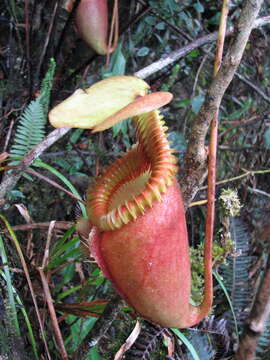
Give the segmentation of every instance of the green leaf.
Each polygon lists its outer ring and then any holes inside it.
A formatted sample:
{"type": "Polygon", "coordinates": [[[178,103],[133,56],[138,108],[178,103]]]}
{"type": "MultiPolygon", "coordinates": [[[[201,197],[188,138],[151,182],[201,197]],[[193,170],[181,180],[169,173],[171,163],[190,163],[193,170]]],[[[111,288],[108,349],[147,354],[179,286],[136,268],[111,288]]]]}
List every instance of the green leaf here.
{"type": "Polygon", "coordinates": [[[193,5],[193,6],[198,13],[202,13],[204,12],[204,8],[203,5],[199,2],[201,1],[196,1],[198,2],[193,5]]]}
{"type": "Polygon", "coordinates": [[[65,284],[70,284],[71,281],[75,273],[75,265],[74,263],[70,263],[72,264],[68,264],[64,269],[62,269],[61,273],[63,274],[63,278],[62,283],[65,284]]]}
{"type": "Polygon", "coordinates": [[[175,1],[176,0],[165,0],[165,4],[168,9],[170,9],[170,11],[173,15],[173,12],[178,10],[178,6],[175,1]]]}
{"type": "Polygon", "coordinates": [[[191,100],[192,111],[196,114],[198,114],[202,105],[204,101],[205,97],[201,95],[199,95],[195,97],[191,100]]]}
{"type": "Polygon", "coordinates": [[[214,270],[213,273],[214,276],[224,293],[226,297],[230,307],[232,314],[234,322],[237,338],[239,335],[238,326],[236,317],[233,305],[229,294],[221,276],[220,276],[216,270],[214,270]]]}
{"type": "MultiPolygon", "coordinates": [[[[90,331],[94,325],[97,320],[97,318],[89,317],[85,319],[78,318],[72,315],[70,315],[64,319],[66,322],[72,326],[70,326],[71,334],[71,338],[72,344],[69,345],[69,351],[72,352],[76,350],[78,346],[90,331]]],[[[64,343],[67,343],[69,339],[70,338],[66,338],[64,343]]]]}
{"type": "Polygon", "coordinates": [[[114,76],[123,75],[125,74],[126,64],[126,60],[124,54],[123,56],[122,47],[122,43],[119,43],[118,47],[117,48],[113,53],[110,58],[110,62],[109,67],[104,67],[101,72],[102,73],[102,77],[103,79],[108,78],[114,76]]]}
{"type": "Polygon", "coordinates": [[[174,332],[177,337],[181,340],[188,349],[191,354],[192,355],[194,360],[200,360],[200,359],[197,353],[192,344],[183,333],[178,330],[179,329],[171,328],[172,332],[174,332]]]}
{"type": "Polygon", "coordinates": [[[148,55],[149,51],[149,48],[147,47],[142,47],[142,49],[141,47],[137,53],[137,56],[143,57],[147,55],[148,55]]]}
{"type": "Polygon", "coordinates": [[[182,108],[186,108],[190,103],[191,102],[190,99],[184,99],[179,101],[175,101],[175,103],[174,103],[177,107],[182,108]]]}
{"type": "Polygon", "coordinates": [[[69,288],[61,293],[57,296],[57,301],[59,301],[72,294],[76,292],[82,288],[82,285],[79,285],[69,288]]]}
{"type": "Polygon", "coordinates": [[[184,137],[181,133],[175,131],[171,131],[169,134],[168,139],[171,143],[171,147],[174,149],[175,149],[180,152],[182,152],[186,151],[186,147],[187,147],[186,141],[184,137]]]}
{"type": "Polygon", "coordinates": [[[217,12],[208,22],[209,24],[214,25],[219,25],[220,17],[220,12],[217,12]]]}
{"type": "Polygon", "coordinates": [[[156,23],[156,18],[152,16],[148,16],[145,18],[145,22],[150,25],[155,25],[156,23]]]}
{"type": "Polygon", "coordinates": [[[18,199],[24,199],[25,197],[25,196],[21,191],[17,190],[11,190],[8,195],[8,197],[10,201],[14,201],[18,199]]]}
{"type": "Polygon", "coordinates": [[[127,134],[129,122],[130,122],[129,119],[127,119],[113,126],[113,137],[116,137],[120,132],[124,135],[126,135],[127,134]]]}
{"type": "Polygon", "coordinates": [[[159,30],[164,30],[166,27],[164,22],[161,22],[159,23],[154,27],[159,30]]]}
{"type": "Polygon", "coordinates": [[[89,355],[87,356],[86,360],[101,360],[101,358],[99,354],[98,349],[95,347],[93,347],[90,351],[89,355]]]}
{"type": "Polygon", "coordinates": [[[112,56],[112,76],[120,75],[124,75],[125,73],[126,64],[126,60],[123,54],[122,49],[122,44],[120,43],[115,51],[112,56]]]}
{"type": "Polygon", "coordinates": [[[253,100],[249,97],[244,101],[240,101],[242,105],[240,108],[234,111],[228,115],[226,116],[226,120],[234,120],[238,119],[242,116],[248,112],[253,103],[253,100]]]}
{"type": "Polygon", "coordinates": [[[73,144],[76,144],[78,140],[82,134],[85,130],[86,129],[75,129],[72,134],[70,138],[70,142],[73,144]]]}
{"type": "Polygon", "coordinates": [[[66,261],[64,260],[70,256],[71,258],[70,254],[74,255],[75,254],[79,255],[81,254],[81,250],[78,246],[79,242],[79,238],[75,237],[69,241],[61,246],[58,250],[54,252],[50,259],[50,261],[48,265],[47,266],[48,269],[51,269],[60,265],[66,261]]]}
{"type": "Polygon", "coordinates": [[[199,53],[200,53],[198,49],[196,49],[192,50],[190,53],[189,52],[187,56],[193,58],[194,58],[198,57],[199,53]]]}
{"type": "Polygon", "coordinates": [[[270,126],[264,133],[263,137],[264,139],[264,145],[266,149],[270,149],[270,126]]]}
{"type": "Polygon", "coordinates": [[[51,251],[51,258],[59,256],[66,250],[62,248],[65,243],[69,241],[70,236],[72,236],[75,231],[75,226],[72,226],[66,231],[62,237],[63,238],[59,238],[57,242],[51,251]]]}

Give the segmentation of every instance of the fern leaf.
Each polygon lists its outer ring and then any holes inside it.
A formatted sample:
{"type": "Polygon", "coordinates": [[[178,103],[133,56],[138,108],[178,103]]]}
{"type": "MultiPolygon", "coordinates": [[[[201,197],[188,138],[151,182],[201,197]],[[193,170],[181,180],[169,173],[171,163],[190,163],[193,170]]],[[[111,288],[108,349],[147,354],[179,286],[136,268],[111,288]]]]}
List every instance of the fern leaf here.
{"type": "Polygon", "coordinates": [[[257,347],[257,353],[260,355],[266,355],[267,352],[269,352],[270,342],[270,318],[267,323],[267,326],[265,330],[261,336],[260,337],[257,347]]]}
{"type": "Polygon", "coordinates": [[[127,360],[138,360],[136,359],[145,360],[151,360],[151,354],[156,348],[158,344],[158,340],[162,335],[165,329],[157,325],[152,324],[145,321],[145,328],[141,332],[139,336],[128,352],[127,351],[126,356],[127,360]]]}
{"type": "Polygon", "coordinates": [[[55,73],[56,65],[55,61],[52,57],[50,60],[49,68],[42,82],[41,89],[41,101],[45,112],[47,115],[49,104],[50,96],[53,83],[54,73],[55,73]]]}
{"type": "MultiPolygon", "coordinates": [[[[226,328],[226,321],[222,319],[218,321],[213,317],[215,316],[211,316],[206,318],[196,327],[191,328],[187,337],[199,356],[200,360],[204,360],[223,359],[222,355],[224,355],[228,352],[230,344],[230,338],[228,332],[226,328]]],[[[187,353],[186,358],[188,360],[192,360],[193,356],[189,353],[187,353]]]]}
{"type": "Polygon", "coordinates": [[[270,359],[270,317],[269,317],[267,322],[266,327],[264,331],[260,337],[257,345],[256,352],[259,356],[260,354],[260,358],[265,359],[270,359]]]}
{"type": "MultiPolygon", "coordinates": [[[[27,152],[44,139],[45,133],[45,127],[47,116],[48,109],[54,74],[56,65],[54,59],[51,58],[49,68],[42,82],[41,89],[41,95],[36,99],[30,102],[30,103],[25,109],[19,121],[14,140],[14,143],[11,148],[10,152],[12,156],[17,157],[21,157],[25,156],[27,152]]],[[[10,163],[15,166],[18,162],[17,160],[10,163]]]]}
{"type": "Polygon", "coordinates": [[[44,131],[45,119],[43,107],[41,102],[40,97],[31,102],[27,107],[23,113],[20,120],[20,124],[18,128],[18,132],[15,135],[14,143],[10,151],[11,155],[18,157],[22,157],[35,145],[43,139],[44,135],[44,131]]]}
{"type": "MultiPolygon", "coordinates": [[[[227,258],[227,264],[221,267],[224,284],[229,293],[236,317],[238,327],[240,330],[247,316],[248,316],[252,301],[254,291],[249,276],[250,270],[254,261],[254,257],[250,255],[251,237],[246,225],[240,217],[230,217],[230,228],[231,238],[234,244],[234,255],[227,258]]],[[[228,315],[228,326],[231,331],[235,329],[233,316],[232,316],[231,311],[228,315]]]]}

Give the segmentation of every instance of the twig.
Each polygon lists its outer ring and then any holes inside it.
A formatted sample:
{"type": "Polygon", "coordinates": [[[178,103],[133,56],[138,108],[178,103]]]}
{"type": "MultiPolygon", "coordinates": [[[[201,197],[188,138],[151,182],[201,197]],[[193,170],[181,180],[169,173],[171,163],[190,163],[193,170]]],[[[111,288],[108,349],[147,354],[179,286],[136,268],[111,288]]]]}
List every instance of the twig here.
{"type": "Polygon", "coordinates": [[[182,187],[184,198],[187,205],[198,191],[200,185],[205,177],[205,167],[207,155],[205,149],[205,138],[213,115],[219,107],[224,94],[232,80],[237,68],[239,65],[252,29],[256,25],[255,20],[262,4],[263,0],[247,0],[243,9],[235,30],[235,37],[224,59],[224,61],[217,75],[212,82],[207,93],[206,100],[192,126],[186,157],[185,171],[183,171],[182,182],[182,187]]]}
{"type": "Polygon", "coordinates": [[[189,204],[189,208],[196,206],[200,206],[205,205],[207,204],[207,200],[205,199],[201,200],[200,200],[192,202],[189,204]]]}
{"type": "Polygon", "coordinates": [[[256,295],[255,300],[241,338],[238,350],[234,358],[236,360],[254,360],[256,355],[256,347],[260,336],[263,332],[265,328],[270,315],[270,289],[269,285],[270,281],[270,257],[268,256],[265,272],[259,289],[256,295]]]}
{"type": "Polygon", "coordinates": [[[44,293],[52,321],[52,325],[55,333],[56,339],[57,342],[60,350],[62,360],[67,360],[68,358],[61,332],[58,322],[50,291],[47,280],[42,267],[39,267],[38,269],[41,279],[43,287],[44,293]]]}
{"type": "Polygon", "coordinates": [[[107,67],[109,66],[110,56],[111,51],[112,51],[116,48],[118,44],[119,34],[119,23],[118,4],[118,0],[114,0],[113,12],[112,14],[111,27],[110,31],[109,36],[107,47],[106,61],[106,65],[107,67]]]}
{"type": "Polygon", "coordinates": [[[34,170],[30,169],[29,168],[26,172],[37,177],[41,179],[58,189],[64,192],[68,195],[73,199],[82,203],[85,204],[85,201],[77,197],[71,192],[67,190],[56,182],[41,174],[40,174],[34,170]]]}
{"type": "Polygon", "coordinates": [[[68,150],[53,152],[48,152],[40,155],[42,156],[39,157],[44,158],[50,158],[50,157],[54,158],[58,156],[74,155],[78,155],[78,154],[82,155],[91,156],[95,156],[110,157],[114,156],[119,153],[111,151],[105,152],[94,151],[80,150],[76,148],[75,150],[68,150]]]}
{"type": "MultiPolygon", "coordinates": [[[[124,33],[126,30],[130,29],[131,26],[135,24],[143,17],[149,12],[151,11],[151,9],[150,5],[144,4],[146,5],[140,4],[143,6],[137,12],[137,9],[134,17],[130,19],[130,21],[125,27],[122,32],[124,33]]],[[[132,10],[131,13],[132,15],[132,10]]]]}
{"type": "MultiPolygon", "coordinates": [[[[262,117],[258,115],[254,115],[247,119],[243,119],[239,121],[235,121],[233,126],[225,130],[221,133],[219,134],[219,138],[220,138],[226,135],[226,134],[239,127],[250,125],[250,123],[261,118],[262,117]]],[[[232,124],[231,120],[230,122],[228,122],[228,123],[232,124]]],[[[225,122],[224,120],[223,124],[227,122],[227,121],[225,122]]]]}
{"type": "Polygon", "coordinates": [[[42,142],[37,145],[30,151],[28,153],[22,160],[14,170],[7,174],[5,174],[4,178],[0,186],[0,209],[5,203],[5,199],[6,195],[10,192],[20,178],[23,173],[29,167],[33,161],[37,158],[49,147],[55,142],[60,139],[60,138],[71,130],[70,128],[60,128],[62,129],[57,129],[51,132],[42,142]]]}
{"type": "MultiPolygon", "coordinates": [[[[28,210],[24,204],[15,204],[15,206],[26,222],[28,224],[29,224],[33,223],[32,219],[28,211],[28,210]]],[[[27,243],[26,248],[26,255],[28,259],[33,258],[34,253],[33,252],[33,245],[32,241],[33,237],[33,233],[31,230],[31,232],[29,231],[26,238],[27,241],[25,242],[27,243]]]]}
{"type": "MultiPolygon", "coordinates": [[[[244,173],[234,177],[227,179],[222,180],[217,182],[216,185],[220,185],[225,184],[229,182],[235,181],[239,180],[248,176],[252,176],[258,174],[263,174],[270,173],[270,169],[262,170],[251,170],[241,169],[245,171],[244,173]]],[[[207,186],[203,186],[198,190],[203,190],[207,189],[207,186]]]]}
{"type": "Polygon", "coordinates": [[[268,23],[269,25],[270,19],[270,15],[268,16],[262,17],[256,20],[254,25],[253,28],[256,28],[267,25],[268,23]]]}
{"type": "Polygon", "coordinates": [[[14,120],[11,120],[8,131],[5,141],[5,143],[3,149],[4,153],[7,149],[8,145],[11,135],[14,124],[14,120]]]}
{"type": "Polygon", "coordinates": [[[200,63],[199,67],[196,73],[192,90],[191,98],[193,98],[195,95],[195,93],[197,85],[199,78],[199,76],[208,57],[210,53],[211,49],[213,45],[212,43],[209,47],[209,50],[207,50],[201,62],[200,63]]]}
{"type": "MultiPolygon", "coordinates": [[[[215,32],[197,39],[185,46],[169,54],[167,57],[159,59],[159,60],[134,73],[134,75],[140,78],[144,79],[157,72],[161,70],[167,66],[175,62],[193,50],[209,42],[215,41],[217,38],[217,32],[215,32]]],[[[229,32],[232,33],[232,31],[229,32]]]]}
{"type": "MultiPolygon", "coordinates": [[[[206,43],[216,41],[218,33],[215,32],[208,35],[200,37],[189,44],[171,53],[166,57],[159,60],[149,65],[135,73],[134,75],[143,79],[144,79],[163,69],[165,67],[175,62],[186,55],[186,54],[199,47],[206,44],[206,43]]],[[[270,16],[266,16],[258,19],[253,23],[251,29],[263,26],[270,22],[270,16]]],[[[231,36],[236,29],[237,33],[237,29],[231,28],[226,32],[226,36],[231,36]]]]}
{"type": "MultiPolygon", "coordinates": [[[[50,226],[50,222],[39,222],[37,223],[33,223],[25,224],[14,226],[12,228],[14,232],[19,231],[17,230],[23,231],[27,231],[33,229],[40,229],[44,228],[45,229],[49,227],[50,226]]],[[[63,221],[57,221],[55,224],[54,229],[65,230],[69,229],[72,226],[73,222],[63,221]]]]}
{"type": "Polygon", "coordinates": [[[254,188],[248,187],[248,190],[251,192],[259,194],[264,196],[270,198],[270,194],[264,191],[254,188]]]}
{"type": "Polygon", "coordinates": [[[249,145],[245,146],[233,147],[224,145],[220,145],[219,148],[220,149],[227,151],[235,152],[252,151],[260,151],[264,149],[266,149],[262,147],[249,145]]]}
{"type": "Polygon", "coordinates": [[[25,106],[25,104],[24,104],[18,108],[13,109],[15,108],[13,108],[5,114],[4,115],[0,117],[0,121],[4,120],[4,119],[9,117],[13,112],[17,112],[22,110],[25,106]]]}
{"type": "Polygon", "coordinates": [[[237,77],[243,82],[249,86],[255,91],[266,101],[270,103],[270,97],[269,97],[257,86],[240,74],[236,72],[235,75],[237,77]]]}
{"type": "Polygon", "coordinates": [[[74,150],[77,155],[82,161],[84,165],[85,169],[87,169],[88,173],[91,173],[91,166],[89,164],[86,160],[84,156],[82,156],[82,154],[79,150],[75,145],[76,144],[72,144],[72,147],[76,150],[74,150]]]}
{"type": "Polygon", "coordinates": [[[49,259],[49,253],[51,241],[53,233],[53,229],[54,231],[56,221],[55,220],[50,222],[48,231],[47,236],[46,244],[45,248],[44,253],[42,264],[42,269],[43,269],[48,265],[49,259]]]}

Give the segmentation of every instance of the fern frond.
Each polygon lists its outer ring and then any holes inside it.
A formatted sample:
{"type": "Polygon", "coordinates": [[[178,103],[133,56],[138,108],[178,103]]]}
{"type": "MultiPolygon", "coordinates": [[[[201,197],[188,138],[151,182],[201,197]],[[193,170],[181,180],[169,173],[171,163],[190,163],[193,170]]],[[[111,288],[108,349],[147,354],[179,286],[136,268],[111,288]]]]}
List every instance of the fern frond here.
{"type": "MultiPolygon", "coordinates": [[[[56,65],[54,59],[50,60],[49,68],[42,82],[41,89],[41,95],[36,99],[30,102],[30,103],[25,109],[19,121],[14,140],[14,143],[11,148],[10,152],[12,156],[17,157],[21,157],[25,156],[27,152],[44,139],[45,133],[45,127],[47,116],[50,97],[55,69],[56,65]]],[[[17,160],[11,162],[11,165],[15,165],[19,162],[17,160]]]]}
{"type": "Polygon", "coordinates": [[[53,80],[56,67],[56,63],[54,59],[52,58],[51,57],[48,70],[42,82],[41,87],[41,102],[43,106],[44,110],[46,114],[47,115],[49,104],[50,96],[53,83],[53,80]]]}
{"type": "MultiPolygon", "coordinates": [[[[254,257],[250,255],[251,241],[251,237],[246,224],[244,222],[240,217],[230,217],[230,232],[234,247],[234,254],[227,258],[227,264],[221,267],[224,284],[230,296],[235,315],[237,322],[238,328],[241,329],[244,322],[249,313],[253,297],[254,291],[249,277],[250,271],[254,261],[254,257]]],[[[234,320],[231,311],[228,315],[228,327],[232,332],[234,329],[234,320]]]]}
{"type": "MultiPolygon", "coordinates": [[[[230,344],[230,338],[228,332],[226,328],[226,321],[222,319],[218,321],[213,317],[215,316],[211,316],[204,319],[203,323],[200,323],[198,327],[194,327],[189,330],[189,334],[187,337],[199,356],[200,360],[205,360],[222,359],[222,355],[224,355],[228,352],[230,344]]],[[[188,360],[193,360],[193,356],[189,353],[187,353],[186,358],[188,360]]]]}
{"type": "Polygon", "coordinates": [[[270,349],[269,351],[270,345],[270,319],[268,319],[267,325],[265,330],[261,336],[260,336],[256,350],[256,352],[257,354],[266,358],[265,356],[268,354],[269,356],[270,349]]]}
{"type": "Polygon", "coordinates": [[[127,360],[134,360],[138,359],[145,360],[151,360],[151,354],[156,348],[158,344],[158,340],[162,335],[165,329],[159,326],[160,325],[155,325],[151,323],[145,322],[145,328],[141,332],[139,336],[126,355],[127,360]]]}
{"type": "Polygon", "coordinates": [[[21,117],[19,125],[14,139],[14,143],[10,151],[11,155],[15,157],[23,157],[29,150],[43,139],[45,134],[44,125],[45,127],[45,121],[44,110],[41,101],[40,96],[38,98],[32,101],[26,108],[21,117]]]}
{"type": "Polygon", "coordinates": [[[269,317],[267,322],[266,327],[264,331],[260,337],[257,345],[256,352],[260,357],[262,359],[270,359],[270,317],[269,317]]]}

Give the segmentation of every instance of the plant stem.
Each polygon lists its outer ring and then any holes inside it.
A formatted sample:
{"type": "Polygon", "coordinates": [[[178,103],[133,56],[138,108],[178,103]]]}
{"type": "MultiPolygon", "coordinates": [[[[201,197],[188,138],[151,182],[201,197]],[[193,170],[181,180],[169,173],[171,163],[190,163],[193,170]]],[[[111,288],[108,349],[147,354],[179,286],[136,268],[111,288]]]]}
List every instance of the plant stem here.
{"type": "Polygon", "coordinates": [[[54,306],[49,287],[47,279],[45,275],[43,267],[36,268],[39,272],[41,279],[44,292],[50,315],[52,323],[53,329],[55,333],[56,340],[58,344],[61,357],[63,360],[67,360],[68,358],[61,332],[60,328],[59,327],[57,318],[54,306]]]}
{"type": "MultiPolygon", "coordinates": [[[[213,295],[212,270],[212,248],[214,227],[215,209],[215,198],[216,176],[216,162],[217,152],[218,130],[218,121],[219,109],[217,108],[213,115],[211,126],[209,149],[208,170],[207,208],[205,231],[204,263],[205,268],[204,272],[205,278],[205,293],[203,303],[204,306],[211,306],[213,295]]],[[[226,35],[226,25],[228,13],[228,6],[229,0],[223,0],[223,4],[222,9],[219,29],[216,54],[214,66],[214,78],[217,74],[221,64],[224,44],[224,40],[226,35]]]]}

